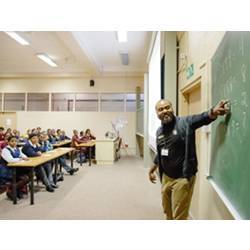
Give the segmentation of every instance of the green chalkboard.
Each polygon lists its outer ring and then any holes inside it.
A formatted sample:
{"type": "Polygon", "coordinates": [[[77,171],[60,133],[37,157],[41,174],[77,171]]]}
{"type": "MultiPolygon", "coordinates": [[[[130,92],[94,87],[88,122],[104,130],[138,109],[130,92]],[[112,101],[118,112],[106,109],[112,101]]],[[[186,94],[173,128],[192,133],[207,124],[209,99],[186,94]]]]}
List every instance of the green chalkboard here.
{"type": "Polygon", "coordinates": [[[250,73],[250,32],[226,32],[221,42],[212,59],[212,100],[213,104],[217,103],[220,99],[229,99],[231,106],[231,113],[224,117],[219,117],[212,125],[211,162],[210,170],[211,180],[215,183],[225,196],[233,208],[242,219],[250,219],[250,73]]]}

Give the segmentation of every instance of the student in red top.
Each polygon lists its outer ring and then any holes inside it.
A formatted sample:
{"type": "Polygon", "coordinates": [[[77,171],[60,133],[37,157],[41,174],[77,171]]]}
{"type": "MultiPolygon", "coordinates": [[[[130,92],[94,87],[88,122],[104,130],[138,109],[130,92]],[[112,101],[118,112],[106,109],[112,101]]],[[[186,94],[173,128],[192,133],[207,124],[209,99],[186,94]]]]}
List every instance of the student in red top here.
{"type": "Polygon", "coordinates": [[[5,133],[5,135],[8,134],[12,135],[12,129],[10,128],[8,128],[5,133]]]}
{"type": "MultiPolygon", "coordinates": [[[[84,137],[84,139],[88,141],[94,140],[97,138],[91,133],[90,129],[86,129],[84,137]]],[[[91,155],[94,159],[95,157],[95,146],[93,147],[91,147],[91,155]]],[[[87,158],[89,158],[89,154],[88,150],[86,154],[87,158]]],[[[93,162],[95,163],[95,159],[93,162]]]]}
{"type": "Polygon", "coordinates": [[[86,129],[84,137],[88,140],[94,140],[97,138],[91,133],[90,129],[86,129]]]}
{"type": "Polygon", "coordinates": [[[12,135],[8,133],[5,133],[4,141],[1,141],[0,146],[1,149],[5,148],[8,144],[8,138],[12,135]]]}
{"type": "Polygon", "coordinates": [[[71,146],[77,148],[75,149],[80,149],[80,160],[76,160],[80,163],[81,162],[85,162],[81,160],[83,159],[82,158],[86,159],[85,158],[85,155],[87,150],[86,149],[85,147],[79,147],[79,144],[86,142],[87,141],[79,137],[78,132],[77,130],[73,130],[73,136],[71,142],[71,146]]]}
{"type": "Polygon", "coordinates": [[[72,147],[76,147],[80,144],[86,142],[86,140],[82,137],[83,138],[79,137],[78,131],[77,130],[73,130],[72,145],[72,147]]]}
{"type": "Polygon", "coordinates": [[[5,137],[4,128],[3,127],[0,127],[0,141],[4,141],[4,135],[5,137]]]}

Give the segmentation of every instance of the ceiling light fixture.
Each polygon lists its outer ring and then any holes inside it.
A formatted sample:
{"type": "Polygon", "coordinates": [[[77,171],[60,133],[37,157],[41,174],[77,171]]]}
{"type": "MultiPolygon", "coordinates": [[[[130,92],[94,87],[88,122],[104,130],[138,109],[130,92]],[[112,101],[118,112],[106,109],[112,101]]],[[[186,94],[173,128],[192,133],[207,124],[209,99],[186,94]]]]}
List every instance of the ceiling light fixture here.
{"type": "Polygon", "coordinates": [[[117,35],[119,43],[127,42],[127,31],[117,31],[117,35]]]}
{"type": "Polygon", "coordinates": [[[52,67],[58,67],[58,66],[48,55],[44,54],[37,54],[36,56],[40,59],[47,63],[48,64],[52,67]]]}
{"type": "Polygon", "coordinates": [[[24,46],[26,46],[30,44],[28,41],[23,38],[18,34],[15,32],[5,32],[5,33],[20,44],[24,46]]]}

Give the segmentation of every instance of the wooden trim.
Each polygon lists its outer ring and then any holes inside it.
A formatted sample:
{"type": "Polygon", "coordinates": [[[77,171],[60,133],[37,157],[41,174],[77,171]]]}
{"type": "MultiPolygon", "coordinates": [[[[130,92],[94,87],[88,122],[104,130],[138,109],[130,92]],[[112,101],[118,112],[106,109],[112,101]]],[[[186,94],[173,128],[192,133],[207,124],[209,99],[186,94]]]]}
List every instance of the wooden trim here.
{"type": "Polygon", "coordinates": [[[183,87],[180,91],[182,94],[182,95],[186,96],[187,95],[195,89],[201,86],[201,76],[199,76],[199,77],[195,79],[195,80],[183,87]]]}
{"type": "Polygon", "coordinates": [[[201,69],[205,67],[206,66],[206,62],[205,62],[199,66],[199,69],[201,69]]]}
{"type": "Polygon", "coordinates": [[[177,41],[180,42],[183,37],[185,33],[185,31],[180,31],[178,32],[177,33],[177,41]]]}
{"type": "Polygon", "coordinates": [[[154,45],[155,47],[155,42],[159,31],[154,31],[152,34],[149,48],[147,58],[147,63],[148,65],[151,59],[151,56],[153,51],[154,45]]]}
{"type": "Polygon", "coordinates": [[[136,135],[144,138],[144,135],[140,133],[136,133],[136,135]]]}

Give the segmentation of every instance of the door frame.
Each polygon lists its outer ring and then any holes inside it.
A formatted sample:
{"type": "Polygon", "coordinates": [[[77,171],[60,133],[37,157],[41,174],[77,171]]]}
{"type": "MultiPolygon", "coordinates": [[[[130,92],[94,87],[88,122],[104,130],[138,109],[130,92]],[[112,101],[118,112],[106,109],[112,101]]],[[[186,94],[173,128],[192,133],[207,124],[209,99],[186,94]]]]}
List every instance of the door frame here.
{"type": "Polygon", "coordinates": [[[189,94],[196,89],[202,87],[201,84],[201,76],[200,76],[195,79],[195,80],[190,83],[186,85],[180,90],[181,94],[180,102],[181,101],[180,105],[181,109],[181,115],[188,115],[189,98],[189,94]]]}

